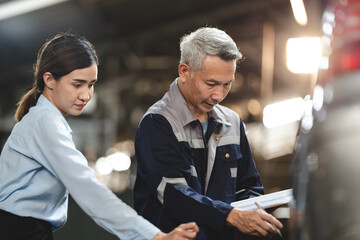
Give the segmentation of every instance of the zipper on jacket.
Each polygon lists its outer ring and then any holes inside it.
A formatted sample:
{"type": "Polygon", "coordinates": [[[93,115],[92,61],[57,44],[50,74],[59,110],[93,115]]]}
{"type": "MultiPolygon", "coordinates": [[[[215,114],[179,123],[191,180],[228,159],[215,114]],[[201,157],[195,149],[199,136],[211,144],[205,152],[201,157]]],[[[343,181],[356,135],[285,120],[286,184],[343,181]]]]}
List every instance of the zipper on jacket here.
{"type": "Polygon", "coordinates": [[[206,135],[206,131],[204,135],[204,133],[202,125],[200,121],[198,119],[197,121],[200,128],[201,133],[204,146],[204,156],[205,156],[202,162],[200,162],[200,167],[203,172],[200,172],[200,178],[201,190],[201,194],[205,195],[205,191],[207,172],[207,162],[208,150],[205,135],[206,135]],[[204,163],[204,167],[203,165],[204,163]]]}
{"type": "Polygon", "coordinates": [[[204,179],[200,179],[200,181],[202,189],[202,194],[205,195],[206,195],[206,184],[208,160],[208,145],[207,145],[211,136],[215,131],[215,129],[219,126],[219,122],[214,119],[215,118],[209,117],[208,120],[208,126],[206,131],[204,135],[202,124],[198,119],[198,121],[202,135],[202,137],[204,145],[205,157],[204,161],[205,165],[205,172],[203,173],[204,177],[204,179]]]}

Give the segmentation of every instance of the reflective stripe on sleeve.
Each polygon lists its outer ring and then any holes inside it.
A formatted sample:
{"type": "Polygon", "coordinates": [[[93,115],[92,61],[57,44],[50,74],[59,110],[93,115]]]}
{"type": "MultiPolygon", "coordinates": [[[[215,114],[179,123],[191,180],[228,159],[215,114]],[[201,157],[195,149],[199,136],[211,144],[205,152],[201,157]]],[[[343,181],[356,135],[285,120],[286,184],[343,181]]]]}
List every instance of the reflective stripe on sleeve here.
{"type": "Polygon", "coordinates": [[[191,165],[190,165],[192,171],[191,174],[193,177],[198,177],[197,172],[195,166],[191,165]]]}
{"type": "Polygon", "coordinates": [[[186,178],[171,178],[163,177],[162,180],[159,185],[157,189],[158,193],[158,198],[161,203],[163,203],[164,194],[165,188],[167,183],[179,185],[188,185],[185,179],[186,178]]]}

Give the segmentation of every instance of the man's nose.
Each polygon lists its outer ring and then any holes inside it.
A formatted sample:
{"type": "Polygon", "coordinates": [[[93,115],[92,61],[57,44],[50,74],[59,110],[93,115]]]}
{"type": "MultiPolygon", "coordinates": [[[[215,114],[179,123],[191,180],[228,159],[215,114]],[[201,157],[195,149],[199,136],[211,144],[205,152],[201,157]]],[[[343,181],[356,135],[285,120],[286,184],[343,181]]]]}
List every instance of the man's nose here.
{"type": "Polygon", "coordinates": [[[222,101],[224,96],[224,94],[223,90],[221,86],[217,86],[214,90],[214,91],[211,96],[211,99],[216,101],[218,103],[222,101]]]}

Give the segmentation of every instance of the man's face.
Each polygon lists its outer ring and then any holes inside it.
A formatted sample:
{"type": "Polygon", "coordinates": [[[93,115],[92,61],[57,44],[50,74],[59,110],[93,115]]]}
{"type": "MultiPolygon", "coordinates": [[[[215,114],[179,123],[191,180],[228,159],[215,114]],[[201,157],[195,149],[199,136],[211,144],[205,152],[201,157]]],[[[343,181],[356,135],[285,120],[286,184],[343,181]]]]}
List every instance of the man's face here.
{"type": "Polygon", "coordinates": [[[184,64],[184,66],[179,66],[180,83],[179,86],[181,92],[185,98],[191,112],[201,121],[205,120],[207,117],[207,113],[211,111],[214,106],[222,101],[227,95],[231,87],[232,81],[233,83],[236,67],[236,61],[225,61],[216,56],[207,56],[204,60],[203,69],[191,73],[191,70],[188,65],[184,64]]]}

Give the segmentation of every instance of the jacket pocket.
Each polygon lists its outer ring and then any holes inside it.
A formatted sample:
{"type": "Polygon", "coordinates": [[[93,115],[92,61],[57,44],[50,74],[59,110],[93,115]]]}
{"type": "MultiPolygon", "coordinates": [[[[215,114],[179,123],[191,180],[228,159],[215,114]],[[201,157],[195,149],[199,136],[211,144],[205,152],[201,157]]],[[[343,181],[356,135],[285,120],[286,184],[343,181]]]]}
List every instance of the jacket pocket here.
{"type": "Polygon", "coordinates": [[[216,160],[223,162],[223,164],[227,165],[232,168],[237,167],[238,159],[239,161],[242,157],[242,155],[240,152],[239,146],[235,147],[235,146],[233,147],[219,147],[217,150],[216,156],[216,160]]]}
{"type": "Polygon", "coordinates": [[[231,146],[226,146],[218,148],[216,155],[216,160],[215,167],[213,172],[217,182],[219,182],[220,186],[223,191],[224,200],[227,202],[235,201],[236,197],[236,188],[238,168],[238,163],[242,157],[239,147],[236,145],[229,145],[231,146]]]}

